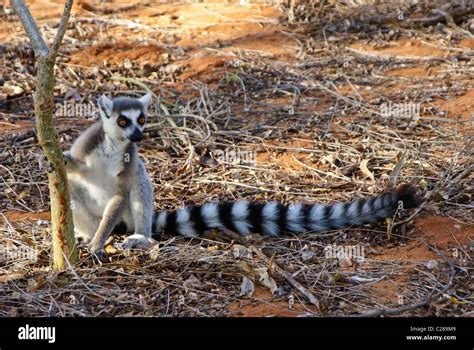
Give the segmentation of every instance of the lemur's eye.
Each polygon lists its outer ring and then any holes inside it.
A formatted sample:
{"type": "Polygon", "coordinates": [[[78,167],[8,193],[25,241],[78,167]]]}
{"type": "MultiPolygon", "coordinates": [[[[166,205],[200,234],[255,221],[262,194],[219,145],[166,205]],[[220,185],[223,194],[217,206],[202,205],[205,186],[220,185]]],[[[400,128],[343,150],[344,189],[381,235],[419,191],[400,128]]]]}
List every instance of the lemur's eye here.
{"type": "Polygon", "coordinates": [[[129,120],[126,118],[122,116],[120,116],[117,120],[117,124],[122,128],[126,127],[129,123],[129,120]]]}
{"type": "Polygon", "coordinates": [[[145,124],[145,118],[143,114],[141,114],[138,119],[138,123],[141,125],[145,124]]]}

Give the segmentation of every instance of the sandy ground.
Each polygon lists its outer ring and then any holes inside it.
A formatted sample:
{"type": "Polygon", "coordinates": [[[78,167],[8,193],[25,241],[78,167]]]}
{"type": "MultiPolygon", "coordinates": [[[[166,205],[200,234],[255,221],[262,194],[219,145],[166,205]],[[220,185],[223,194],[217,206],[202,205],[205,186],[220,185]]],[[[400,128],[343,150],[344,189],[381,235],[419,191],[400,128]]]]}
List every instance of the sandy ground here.
{"type": "MultiPolygon", "coordinates": [[[[180,90],[191,82],[214,86],[230,70],[229,65],[237,59],[251,60],[255,57],[263,57],[278,64],[301,62],[300,44],[303,39],[300,34],[282,26],[278,19],[281,14],[281,9],[264,5],[237,5],[208,2],[201,4],[171,5],[152,1],[144,2],[126,0],[96,4],[90,1],[76,1],[72,18],[95,18],[96,22],[82,22],[76,26],[74,36],[66,35],[66,48],[61,57],[61,68],[66,75],[68,67],[104,69],[126,66],[133,61],[133,69],[148,70],[150,65],[166,65],[174,77],[174,81],[166,83],[166,87],[180,90]],[[106,20],[120,22],[117,26],[106,25],[106,20]]],[[[390,305],[396,304],[400,293],[406,292],[405,285],[412,277],[410,273],[417,262],[428,262],[440,258],[430,247],[434,246],[448,256],[456,249],[472,255],[474,228],[471,221],[462,215],[457,216],[429,206],[416,217],[411,231],[412,239],[407,242],[373,245],[367,258],[383,262],[404,261],[404,272],[390,279],[383,279],[372,284],[369,289],[379,300],[390,305]]],[[[368,55],[391,56],[421,60],[413,64],[378,72],[386,84],[373,87],[356,81],[338,85],[337,92],[343,96],[368,102],[380,96],[402,94],[407,85],[420,89],[440,79],[449,79],[450,71],[440,60],[426,64],[422,59],[429,57],[448,59],[457,52],[417,38],[403,38],[378,45],[354,42],[347,47],[368,55]]],[[[279,171],[298,176],[308,171],[307,167],[325,167],[309,154],[292,152],[292,149],[315,145],[301,130],[293,138],[284,140],[268,140],[268,144],[283,148],[281,152],[259,150],[257,160],[260,167],[278,167],[279,171]]],[[[231,316],[297,316],[315,310],[312,305],[296,302],[293,307],[288,307],[288,301],[277,297],[264,287],[258,286],[251,298],[242,297],[228,304],[225,314],[231,316]]],[[[457,96],[440,97],[422,103],[447,111],[444,117],[461,122],[472,119],[474,109],[473,72],[461,76],[468,90],[457,96]]],[[[50,219],[47,205],[37,205],[32,212],[17,204],[20,198],[4,197],[0,219],[11,225],[50,219]]],[[[1,108],[0,129],[1,133],[22,133],[33,130],[34,124],[31,113],[31,103],[27,102],[28,118],[16,119],[16,113],[1,108]]],[[[28,1],[32,12],[42,25],[51,28],[62,11],[62,1],[28,1]]],[[[317,99],[318,103],[301,105],[301,111],[323,113],[335,102],[329,94],[312,90],[304,97],[317,99]]],[[[0,41],[5,44],[15,43],[19,36],[24,38],[18,22],[13,18],[0,22],[0,41]]],[[[278,94],[265,102],[273,106],[286,106],[294,97],[278,94]]],[[[245,120],[249,116],[242,111],[243,105],[235,100],[235,118],[245,120]]],[[[456,47],[474,50],[474,40],[466,38],[457,43],[456,47]]],[[[267,113],[252,116],[251,123],[261,123],[270,119],[267,113]]],[[[86,82],[94,78],[86,76],[84,87],[76,86],[81,93],[90,92],[92,85],[86,82]]],[[[25,191],[24,196],[38,196],[36,189],[25,191]]],[[[472,135],[472,128],[461,128],[462,135],[472,135]]],[[[330,128],[336,135],[339,127],[334,123],[330,128]]],[[[55,30],[44,32],[50,39],[55,30]]],[[[286,121],[280,121],[276,126],[283,127],[286,121]]],[[[146,149],[147,154],[153,151],[148,145],[146,149]]],[[[60,81],[68,78],[65,74],[60,81]]]]}

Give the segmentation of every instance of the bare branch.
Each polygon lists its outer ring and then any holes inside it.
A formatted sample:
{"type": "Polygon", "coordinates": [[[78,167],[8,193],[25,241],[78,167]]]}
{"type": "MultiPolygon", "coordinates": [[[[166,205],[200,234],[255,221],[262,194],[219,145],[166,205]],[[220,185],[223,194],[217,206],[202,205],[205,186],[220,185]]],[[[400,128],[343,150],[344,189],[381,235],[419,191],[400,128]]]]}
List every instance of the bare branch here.
{"type": "Polygon", "coordinates": [[[62,18],[51,51],[45,42],[39,31],[34,19],[23,0],[12,0],[12,5],[30,39],[37,58],[36,90],[34,96],[34,102],[38,142],[41,146],[48,161],[52,166],[48,173],[48,179],[50,191],[51,225],[51,232],[53,244],[53,268],[58,271],[64,270],[68,259],[73,263],[77,262],[78,255],[75,243],[72,213],[69,205],[70,201],[66,171],[58,136],[53,126],[54,98],[54,67],[58,50],[66,29],[72,6],[72,0],[67,0],[62,18]]]}
{"type": "Polygon", "coordinates": [[[449,21],[449,16],[454,22],[458,22],[462,19],[473,14],[474,14],[474,8],[471,4],[467,7],[463,7],[455,9],[450,12],[443,11],[438,9],[432,12],[435,14],[429,17],[419,18],[411,18],[407,19],[408,23],[418,24],[424,26],[434,25],[438,23],[444,23],[449,21]]]}
{"type": "Polygon", "coordinates": [[[406,305],[391,309],[376,309],[372,310],[353,316],[354,317],[376,317],[384,315],[395,315],[399,314],[419,308],[430,304],[434,300],[445,293],[449,289],[451,288],[453,284],[454,278],[456,274],[454,263],[447,258],[443,253],[432,247],[429,247],[433,250],[448,264],[449,268],[449,280],[442,290],[432,294],[427,298],[419,302],[406,305]]]}
{"type": "Polygon", "coordinates": [[[56,56],[57,52],[62,41],[64,35],[67,28],[67,24],[69,19],[73,3],[73,0],[67,0],[63,12],[56,36],[52,45],[51,50],[51,54],[55,56],[56,56]]]}
{"type": "Polygon", "coordinates": [[[47,56],[50,52],[50,51],[43,38],[30,12],[25,4],[23,0],[12,0],[11,3],[13,8],[20,19],[30,40],[33,47],[34,51],[37,56],[47,56]]]}
{"type": "Polygon", "coordinates": [[[312,293],[297,281],[296,281],[292,275],[280,267],[274,262],[270,259],[260,250],[253,246],[251,246],[248,248],[262,259],[268,264],[270,269],[274,269],[276,271],[281,275],[295,288],[308,298],[308,299],[313,305],[317,307],[318,311],[322,311],[320,302],[312,293]]]}

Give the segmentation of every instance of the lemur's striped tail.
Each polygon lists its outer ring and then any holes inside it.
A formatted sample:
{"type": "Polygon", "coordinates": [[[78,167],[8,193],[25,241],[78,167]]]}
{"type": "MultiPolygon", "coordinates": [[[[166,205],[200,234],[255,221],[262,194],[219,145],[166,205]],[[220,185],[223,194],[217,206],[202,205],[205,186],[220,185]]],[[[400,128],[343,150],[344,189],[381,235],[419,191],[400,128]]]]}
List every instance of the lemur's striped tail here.
{"type": "Polygon", "coordinates": [[[394,214],[401,200],[405,209],[417,207],[421,201],[417,195],[415,188],[410,185],[404,184],[393,190],[369,199],[362,199],[352,202],[327,205],[321,204],[295,204],[287,206],[277,202],[262,203],[245,201],[214,203],[207,203],[201,206],[192,206],[170,212],[163,211],[155,214],[153,232],[158,233],[162,231],[172,235],[197,236],[210,229],[217,228],[226,228],[232,231],[245,235],[252,233],[259,233],[270,236],[278,236],[286,233],[321,232],[329,230],[374,223],[394,214]]]}

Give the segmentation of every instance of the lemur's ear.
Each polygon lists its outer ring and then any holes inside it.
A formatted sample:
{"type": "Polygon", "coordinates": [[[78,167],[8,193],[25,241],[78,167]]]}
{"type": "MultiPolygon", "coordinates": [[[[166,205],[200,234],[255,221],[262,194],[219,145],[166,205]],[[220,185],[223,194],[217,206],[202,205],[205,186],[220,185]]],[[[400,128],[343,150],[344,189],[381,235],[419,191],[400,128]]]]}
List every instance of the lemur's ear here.
{"type": "Polygon", "coordinates": [[[146,110],[152,101],[152,95],[150,92],[140,98],[139,100],[142,104],[145,111],[146,110]]]}
{"type": "Polygon", "coordinates": [[[112,114],[113,102],[108,98],[104,95],[103,95],[99,98],[98,103],[99,110],[101,117],[103,117],[110,118],[110,117],[112,114]]]}

